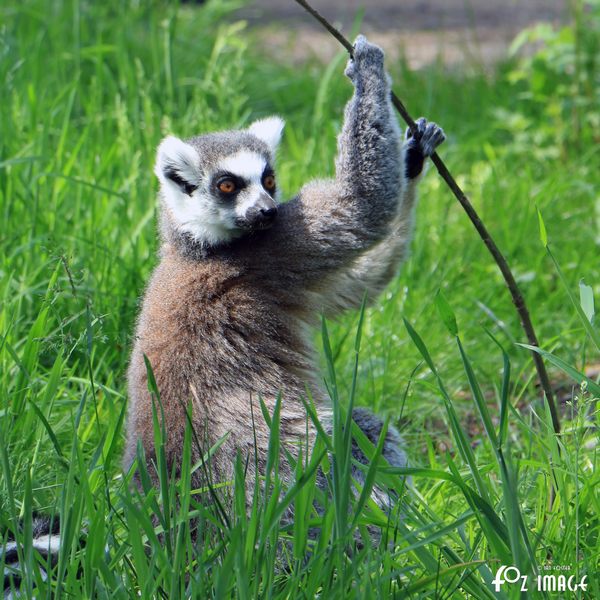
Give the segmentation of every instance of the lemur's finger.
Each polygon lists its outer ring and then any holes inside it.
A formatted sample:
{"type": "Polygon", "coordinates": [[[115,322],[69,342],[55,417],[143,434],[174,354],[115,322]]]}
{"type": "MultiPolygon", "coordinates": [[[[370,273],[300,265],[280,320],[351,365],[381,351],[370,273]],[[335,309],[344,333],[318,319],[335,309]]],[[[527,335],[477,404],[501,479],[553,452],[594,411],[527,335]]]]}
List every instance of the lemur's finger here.
{"type": "MultiPolygon", "coordinates": [[[[427,118],[421,117],[415,121],[417,132],[416,136],[419,140],[426,129],[427,123],[427,118]]],[[[407,127],[405,134],[405,139],[409,139],[413,137],[413,133],[410,127],[407,127]]]]}
{"type": "Polygon", "coordinates": [[[442,128],[435,123],[428,123],[420,141],[420,144],[424,155],[428,157],[432,155],[436,150],[436,149],[445,139],[445,134],[442,128]]]}
{"type": "Polygon", "coordinates": [[[356,72],[355,63],[353,59],[349,59],[346,66],[344,73],[350,80],[354,80],[354,79],[356,72]]]}

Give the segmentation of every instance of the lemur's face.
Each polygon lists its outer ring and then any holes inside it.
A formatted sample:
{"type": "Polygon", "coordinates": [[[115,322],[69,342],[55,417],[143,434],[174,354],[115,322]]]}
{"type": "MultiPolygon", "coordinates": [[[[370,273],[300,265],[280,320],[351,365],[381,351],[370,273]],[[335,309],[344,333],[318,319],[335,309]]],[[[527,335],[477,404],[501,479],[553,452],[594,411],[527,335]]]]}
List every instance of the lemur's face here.
{"type": "Polygon", "coordinates": [[[272,161],[284,124],[280,118],[272,117],[254,123],[248,130],[213,134],[191,139],[187,142],[171,136],[163,140],[159,147],[155,171],[160,181],[163,199],[176,229],[191,235],[197,242],[210,246],[228,242],[249,232],[266,229],[272,225],[277,215],[278,193],[272,161]]]}

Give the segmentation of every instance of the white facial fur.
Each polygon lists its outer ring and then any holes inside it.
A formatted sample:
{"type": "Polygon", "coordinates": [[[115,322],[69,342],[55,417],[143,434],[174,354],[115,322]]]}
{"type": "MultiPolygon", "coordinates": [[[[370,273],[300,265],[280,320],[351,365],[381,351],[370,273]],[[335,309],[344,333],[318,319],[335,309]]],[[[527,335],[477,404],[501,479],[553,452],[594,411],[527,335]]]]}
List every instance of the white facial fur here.
{"type": "Polygon", "coordinates": [[[262,184],[262,177],[267,163],[264,157],[259,154],[249,151],[241,151],[227,158],[219,164],[219,168],[225,171],[232,173],[241,177],[249,182],[248,187],[241,196],[240,201],[235,203],[235,213],[237,217],[243,217],[248,209],[256,202],[256,196],[263,191],[262,184]]]}
{"type": "MultiPolygon", "coordinates": [[[[215,167],[219,170],[229,172],[246,180],[249,184],[239,195],[236,201],[230,205],[217,201],[208,186],[207,176],[201,172],[201,158],[194,147],[173,136],[169,136],[163,140],[158,149],[155,172],[161,184],[161,190],[164,201],[174,220],[176,226],[180,231],[188,233],[198,242],[207,246],[211,246],[230,241],[244,232],[236,224],[236,218],[242,218],[264,190],[262,186],[262,177],[267,163],[263,155],[245,149],[225,158],[215,167]],[[176,176],[190,185],[188,194],[178,182],[167,176],[169,172],[175,172],[176,176]]],[[[281,137],[284,121],[278,117],[271,117],[254,122],[247,131],[266,143],[274,154],[281,137]]]]}
{"type": "Polygon", "coordinates": [[[235,228],[234,217],[231,212],[204,197],[200,187],[190,194],[186,194],[177,183],[173,181],[165,175],[172,168],[182,179],[195,186],[200,186],[202,182],[202,174],[199,167],[201,158],[192,146],[173,136],[169,136],[159,145],[155,172],[160,181],[164,200],[173,217],[180,231],[188,233],[197,241],[207,245],[212,245],[232,239],[235,228]]]}
{"type": "Polygon", "coordinates": [[[224,159],[219,164],[219,168],[225,171],[230,172],[246,179],[255,180],[260,182],[261,177],[264,171],[266,164],[265,158],[259,154],[250,151],[244,150],[224,159]]]}

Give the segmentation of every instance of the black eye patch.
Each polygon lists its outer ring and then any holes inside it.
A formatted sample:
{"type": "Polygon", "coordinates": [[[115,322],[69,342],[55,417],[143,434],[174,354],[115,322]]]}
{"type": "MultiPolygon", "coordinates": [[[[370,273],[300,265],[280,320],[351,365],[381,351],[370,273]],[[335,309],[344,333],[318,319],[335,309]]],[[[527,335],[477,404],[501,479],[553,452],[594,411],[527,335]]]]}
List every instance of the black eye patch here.
{"type": "Polygon", "coordinates": [[[195,185],[184,179],[180,173],[173,167],[166,167],[164,171],[164,176],[168,179],[172,181],[180,187],[185,194],[190,195],[199,187],[195,185]]]}
{"type": "Polygon", "coordinates": [[[242,178],[230,172],[223,171],[214,175],[212,179],[212,187],[215,191],[216,194],[225,200],[229,200],[237,195],[237,193],[247,187],[247,182],[242,178]],[[235,186],[235,190],[230,193],[221,192],[220,185],[223,183],[228,181],[232,182],[235,186]]]}
{"type": "Polygon", "coordinates": [[[272,196],[274,195],[276,188],[276,184],[275,173],[271,166],[267,164],[265,168],[261,177],[261,182],[264,189],[272,196]]]}

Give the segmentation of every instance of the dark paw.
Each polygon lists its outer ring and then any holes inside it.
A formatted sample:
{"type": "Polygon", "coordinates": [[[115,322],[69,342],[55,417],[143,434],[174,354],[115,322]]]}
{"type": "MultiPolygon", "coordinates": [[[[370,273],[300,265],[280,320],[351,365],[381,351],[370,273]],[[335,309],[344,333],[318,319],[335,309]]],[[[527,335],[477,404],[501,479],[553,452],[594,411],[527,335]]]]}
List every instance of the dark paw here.
{"type": "Polygon", "coordinates": [[[435,152],[437,148],[445,139],[445,135],[443,129],[436,124],[421,117],[415,122],[417,131],[413,133],[410,128],[407,128],[405,138],[405,158],[406,176],[410,179],[417,177],[422,171],[425,158],[429,157],[435,152]]]}

